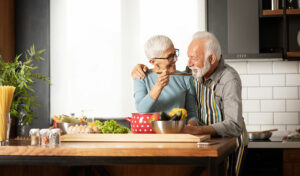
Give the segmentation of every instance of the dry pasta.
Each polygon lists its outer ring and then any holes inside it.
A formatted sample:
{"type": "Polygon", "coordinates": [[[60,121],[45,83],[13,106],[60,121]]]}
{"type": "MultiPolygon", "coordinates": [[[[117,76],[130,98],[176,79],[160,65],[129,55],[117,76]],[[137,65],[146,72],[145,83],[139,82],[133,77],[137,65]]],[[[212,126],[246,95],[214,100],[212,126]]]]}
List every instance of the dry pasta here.
{"type": "Polygon", "coordinates": [[[9,120],[7,115],[10,111],[11,102],[12,102],[15,89],[15,87],[11,86],[0,86],[0,141],[2,141],[6,140],[7,125],[8,121],[9,120]]]}

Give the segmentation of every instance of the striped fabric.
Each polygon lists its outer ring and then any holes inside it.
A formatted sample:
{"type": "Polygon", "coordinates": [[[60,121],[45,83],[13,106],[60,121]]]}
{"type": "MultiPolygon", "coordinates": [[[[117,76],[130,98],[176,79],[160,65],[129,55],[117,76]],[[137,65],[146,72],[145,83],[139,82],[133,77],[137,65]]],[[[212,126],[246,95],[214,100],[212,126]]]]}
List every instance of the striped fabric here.
{"type": "MultiPolygon", "coordinates": [[[[225,118],[224,112],[223,111],[220,107],[220,105],[216,102],[215,97],[215,90],[217,85],[213,82],[208,86],[206,86],[200,82],[195,80],[194,82],[196,90],[197,96],[198,115],[200,123],[204,124],[205,125],[210,125],[216,123],[222,122],[225,118]]],[[[244,150],[245,145],[244,128],[243,129],[242,135],[238,138],[237,139],[237,145],[235,163],[235,175],[239,175],[240,167],[244,150]]]]}
{"type": "Polygon", "coordinates": [[[245,137],[244,128],[243,129],[242,134],[237,140],[237,149],[236,151],[237,155],[235,166],[235,171],[237,176],[239,175],[241,165],[243,156],[244,156],[245,141],[245,137]]]}
{"type": "Polygon", "coordinates": [[[202,84],[201,85],[197,87],[198,107],[198,117],[200,117],[200,122],[202,122],[204,124],[208,125],[220,122],[224,121],[223,120],[223,113],[218,105],[215,100],[215,92],[216,84],[211,84],[211,86],[209,87],[207,87],[202,84]]]}

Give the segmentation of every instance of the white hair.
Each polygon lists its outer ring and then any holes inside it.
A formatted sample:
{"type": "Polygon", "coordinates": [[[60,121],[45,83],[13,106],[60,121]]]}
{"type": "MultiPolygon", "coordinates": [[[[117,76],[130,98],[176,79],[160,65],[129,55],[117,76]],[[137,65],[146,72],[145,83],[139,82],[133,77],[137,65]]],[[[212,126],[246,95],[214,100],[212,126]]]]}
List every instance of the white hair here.
{"type": "Polygon", "coordinates": [[[205,58],[208,59],[208,56],[215,53],[217,60],[220,60],[221,56],[221,48],[220,44],[218,40],[212,33],[204,31],[200,31],[193,34],[193,40],[202,39],[206,39],[206,44],[205,42],[206,49],[205,47],[206,51],[205,58]]]}
{"type": "Polygon", "coordinates": [[[145,55],[146,55],[148,59],[157,58],[161,57],[163,54],[163,52],[173,46],[174,46],[172,41],[171,40],[171,39],[166,36],[162,35],[156,35],[147,40],[147,41],[144,46],[145,55]]]}

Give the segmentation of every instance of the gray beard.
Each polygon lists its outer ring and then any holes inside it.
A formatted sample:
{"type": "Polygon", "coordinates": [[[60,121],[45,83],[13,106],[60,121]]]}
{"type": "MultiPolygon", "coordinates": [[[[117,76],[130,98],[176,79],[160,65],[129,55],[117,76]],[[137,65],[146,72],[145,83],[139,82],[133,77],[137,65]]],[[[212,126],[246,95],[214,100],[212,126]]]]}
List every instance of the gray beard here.
{"type": "Polygon", "coordinates": [[[204,77],[205,74],[210,70],[211,66],[211,64],[207,61],[205,61],[203,69],[201,69],[195,66],[189,67],[192,71],[192,73],[193,77],[197,79],[199,79],[203,77],[204,77]],[[196,73],[192,70],[195,70],[196,68],[197,72],[196,73]]]}

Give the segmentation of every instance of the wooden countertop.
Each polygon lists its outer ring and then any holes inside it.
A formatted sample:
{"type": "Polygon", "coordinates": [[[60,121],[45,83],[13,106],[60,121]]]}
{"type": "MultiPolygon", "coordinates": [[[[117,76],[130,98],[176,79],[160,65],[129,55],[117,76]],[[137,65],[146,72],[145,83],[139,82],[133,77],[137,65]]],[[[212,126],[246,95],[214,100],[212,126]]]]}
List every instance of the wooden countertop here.
{"type": "Polygon", "coordinates": [[[236,138],[212,138],[211,141],[215,141],[218,143],[213,145],[197,145],[197,143],[146,143],[132,142],[128,143],[122,142],[63,142],[60,146],[54,147],[30,146],[30,141],[16,140],[11,140],[8,146],[0,146],[0,156],[81,156],[90,157],[94,156],[101,157],[167,157],[165,156],[174,157],[218,157],[231,150],[235,148],[236,142],[236,138]]]}

